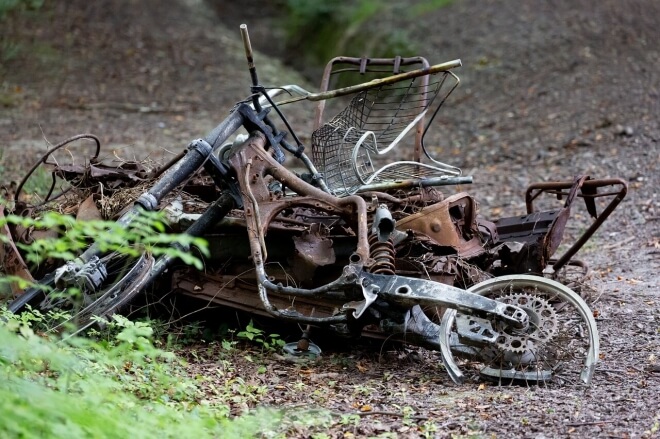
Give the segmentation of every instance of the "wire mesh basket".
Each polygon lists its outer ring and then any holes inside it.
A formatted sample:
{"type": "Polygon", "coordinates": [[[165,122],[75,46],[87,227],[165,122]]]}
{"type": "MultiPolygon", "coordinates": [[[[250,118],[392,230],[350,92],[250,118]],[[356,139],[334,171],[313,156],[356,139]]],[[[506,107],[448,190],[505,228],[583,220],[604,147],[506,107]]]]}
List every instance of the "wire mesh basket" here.
{"type": "Polygon", "coordinates": [[[323,175],[330,190],[337,196],[346,196],[367,188],[372,184],[431,178],[441,178],[461,175],[460,169],[434,160],[423,147],[422,134],[425,116],[435,113],[458,84],[458,78],[450,71],[441,71],[434,74],[425,74],[391,83],[382,84],[355,94],[348,105],[337,115],[314,131],[312,135],[312,160],[323,175]],[[412,157],[410,145],[414,142],[422,143],[426,161],[400,159],[412,157]]]}

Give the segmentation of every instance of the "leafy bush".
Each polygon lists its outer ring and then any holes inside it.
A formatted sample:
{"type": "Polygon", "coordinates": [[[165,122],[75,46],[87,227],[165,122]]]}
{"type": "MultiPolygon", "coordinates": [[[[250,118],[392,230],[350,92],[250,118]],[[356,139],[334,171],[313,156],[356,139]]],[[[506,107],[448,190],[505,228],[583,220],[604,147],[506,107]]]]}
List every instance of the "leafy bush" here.
{"type": "Polygon", "coordinates": [[[386,26],[386,30],[378,26],[369,26],[369,20],[378,21],[388,14],[388,8],[379,0],[359,0],[355,2],[345,2],[338,0],[333,0],[322,2],[310,2],[302,0],[287,0],[289,12],[286,23],[288,45],[298,52],[302,52],[307,61],[321,66],[334,56],[343,55],[357,57],[367,55],[373,57],[408,55],[414,50],[412,43],[407,39],[404,33],[386,26]]]}
{"type": "Polygon", "coordinates": [[[171,353],[155,348],[151,341],[151,331],[148,326],[116,317],[110,326],[116,330],[114,337],[103,342],[72,337],[60,343],[37,336],[24,322],[10,316],[0,328],[0,368],[3,378],[0,382],[0,437],[79,438],[97,437],[112,438],[170,438],[249,437],[279,421],[272,413],[259,413],[232,420],[228,420],[226,407],[201,403],[202,397],[199,382],[187,377],[182,362],[171,353]]]}
{"type": "Polygon", "coordinates": [[[284,25],[286,29],[289,49],[298,53],[302,52],[305,61],[318,65],[323,65],[332,58],[340,55],[357,57],[366,56],[373,57],[416,56],[419,48],[410,40],[405,26],[401,20],[413,20],[420,15],[449,4],[453,0],[426,0],[412,4],[383,0],[357,0],[351,3],[339,0],[329,0],[321,2],[314,2],[303,0],[287,0],[288,13],[284,25]]]}
{"type": "MultiPolygon", "coordinates": [[[[0,399],[0,437],[79,438],[95,437],[120,438],[163,438],[250,437],[264,431],[276,429],[281,415],[275,412],[260,411],[234,419],[229,418],[230,404],[234,399],[252,397],[253,389],[227,382],[225,397],[210,403],[202,389],[208,380],[204,377],[190,378],[183,362],[173,353],[157,348],[153,342],[153,329],[148,323],[131,321],[117,314],[105,322],[103,332],[91,331],[92,338],[68,337],[62,341],[55,335],[38,332],[34,329],[52,320],[54,310],[45,315],[36,310],[15,315],[0,307],[0,399]]],[[[195,245],[206,255],[206,241],[180,234],[168,235],[162,218],[159,214],[145,212],[128,227],[105,221],[76,222],[74,218],[50,212],[33,219],[7,214],[0,225],[19,225],[26,228],[57,230],[61,232],[57,238],[38,239],[29,245],[20,245],[26,259],[38,264],[48,259],[72,259],[93,239],[101,245],[102,250],[129,253],[143,251],[174,256],[201,267],[201,261],[182,249],[195,245]]],[[[0,273],[0,283],[19,282],[22,287],[28,286],[24,280],[0,273]]]]}
{"type": "MultiPolygon", "coordinates": [[[[101,252],[113,251],[137,257],[142,252],[147,251],[155,256],[166,255],[180,258],[183,262],[201,269],[203,264],[195,255],[183,249],[195,246],[203,255],[208,256],[207,244],[204,239],[183,234],[167,234],[163,213],[142,211],[128,226],[111,221],[96,220],[86,221],[77,221],[74,217],[51,212],[47,212],[36,218],[8,215],[4,219],[0,219],[0,228],[6,224],[19,225],[25,229],[46,230],[59,230],[63,232],[57,237],[35,239],[30,244],[16,243],[17,247],[24,251],[26,260],[37,265],[48,259],[71,260],[93,240],[98,244],[101,252]]],[[[0,235],[0,242],[6,241],[6,237],[0,235]]]]}
{"type": "MultiPolygon", "coordinates": [[[[208,402],[201,388],[206,379],[202,377],[189,378],[184,363],[172,353],[154,347],[152,327],[142,322],[134,322],[118,315],[105,322],[103,332],[93,331],[95,339],[71,337],[59,341],[53,333],[47,336],[34,330],[52,317],[36,310],[14,315],[0,307],[0,404],[0,437],[79,438],[97,437],[112,438],[167,438],[248,437],[276,425],[278,421],[276,414],[258,412],[235,419],[229,419],[229,402],[208,402]]],[[[182,249],[194,245],[207,255],[206,241],[184,235],[168,235],[162,217],[156,213],[145,212],[128,227],[105,221],[78,222],[71,217],[49,212],[34,218],[7,215],[0,225],[19,225],[27,229],[57,230],[61,232],[57,238],[37,239],[29,245],[19,244],[27,260],[39,265],[48,259],[72,259],[94,239],[104,251],[116,251],[130,254],[139,251],[175,256],[201,268],[201,261],[182,249]]],[[[0,283],[20,282],[22,287],[28,286],[24,280],[0,273],[0,283]]]]}

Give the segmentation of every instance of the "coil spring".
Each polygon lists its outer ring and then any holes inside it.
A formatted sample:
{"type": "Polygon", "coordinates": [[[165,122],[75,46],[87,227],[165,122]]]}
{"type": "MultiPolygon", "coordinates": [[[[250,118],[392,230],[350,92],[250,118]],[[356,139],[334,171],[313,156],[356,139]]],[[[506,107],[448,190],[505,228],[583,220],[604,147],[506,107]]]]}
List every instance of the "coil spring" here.
{"type": "Polygon", "coordinates": [[[391,239],[385,242],[380,242],[375,234],[369,235],[370,256],[375,261],[370,270],[371,273],[378,274],[384,274],[391,275],[395,274],[395,255],[394,246],[391,239]]]}

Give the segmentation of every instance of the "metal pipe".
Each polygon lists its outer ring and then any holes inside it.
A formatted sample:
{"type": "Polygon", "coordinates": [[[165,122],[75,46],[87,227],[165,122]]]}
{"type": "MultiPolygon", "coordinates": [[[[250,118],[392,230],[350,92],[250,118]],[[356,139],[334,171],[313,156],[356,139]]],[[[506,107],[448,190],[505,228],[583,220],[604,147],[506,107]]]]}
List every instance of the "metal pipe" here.
{"type": "MultiPolygon", "coordinates": [[[[254,62],[253,53],[248,32],[247,25],[242,23],[240,26],[240,30],[243,42],[245,52],[248,63],[248,67],[253,87],[259,85],[259,83],[255,64],[254,62]]],[[[252,97],[254,108],[257,112],[260,112],[262,108],[257,94],[254,94],[252,97]]]]}
{"type": "Polygon", "coordinates": [[[451,185],[470,184],[473,182],[472,176],[465,176],[461,177],[434,177],[419,179],[414,179],[377,183],[373,183],[361,186],[359,192],[374,191],[380,191],[396,189],[408,189],[414,187],[430,187],[451,185]]]}

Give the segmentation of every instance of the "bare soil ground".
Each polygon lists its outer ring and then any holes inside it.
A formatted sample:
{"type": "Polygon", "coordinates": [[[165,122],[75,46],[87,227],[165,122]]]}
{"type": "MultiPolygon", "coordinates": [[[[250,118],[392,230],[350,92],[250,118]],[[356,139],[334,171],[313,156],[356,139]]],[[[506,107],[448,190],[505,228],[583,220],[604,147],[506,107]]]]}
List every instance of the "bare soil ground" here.
{"type": "MultiPolygon", "coordinates": [[[[582,172],[598,178],[620,177],[629,182],[629,193],[620,207],[579,255],[593,269],[585,289],[598,318],[602,353],[593,385],[585,390],[554,390],[541,388],[495,387],[472,382],[458,387],[447,377],[436,354],[418,349],[393,349],[367,344],[343,349],[333,348],[316,363],[291,365],[277,356],[267,357],[266,371],[240,354],[222,363],[220,349],[211,343],[191,356],[191,373],[207,374],[221,380],[239,377],[252,389],[261,388],[247,406],[264,405],[288,408],[287,435],[301,437],[324,432],[330,437],[398,436],[403,437],[657,437],[660,430],[660,300],[658,296],[660,260],[660,57],[659,4],[652,0],[567,1],[458,0],[447,7],[388,26],[405,26],[427,51],[422,54],[435,63],[461,57],[464,66],[457,72],[463,81],[440,115],[432,140],[437,153],[476,178],[469,190],[481,204],[481,213],[487,218],[524,213],[523,191],[530,182],[569,179],[582,172]],[[320,414],[317,426],[295,416],[297,408],[325,407],[338,415],[327,418],[320,414]]],[[[259,30],[252,43],[266,51],[272,18],[260,19],[258,1],[243,1],[241,10],[216,0],[212,8],[198,0],[169,2],[165,8],[157,1],[108,0],[91,2],[77,1],[46,3],[37,24],[14,18],[0,30],[21,44],[19,54],[0,65],[0,170],[3,183],[15,178],[52,144],[77,133],[93,132],[102,139],[106,153],[129,158],[166,158],[211,129],[246,92],[249,83],[237,28],[242,21],[259,30]],[[226,27],[218,25],[217,11],[226,27]]],[[[261,78],[272,85],[304,81],[273,59],[257,53],[261,78]]],[[[576,225],[568,230],[568,242],[584,226],[576,225]]],[[[208,398],[221,397],[210,385],[208,398]]],[[[247,407],[237,404],[232,411],[240,413],[247,407]]]]}

